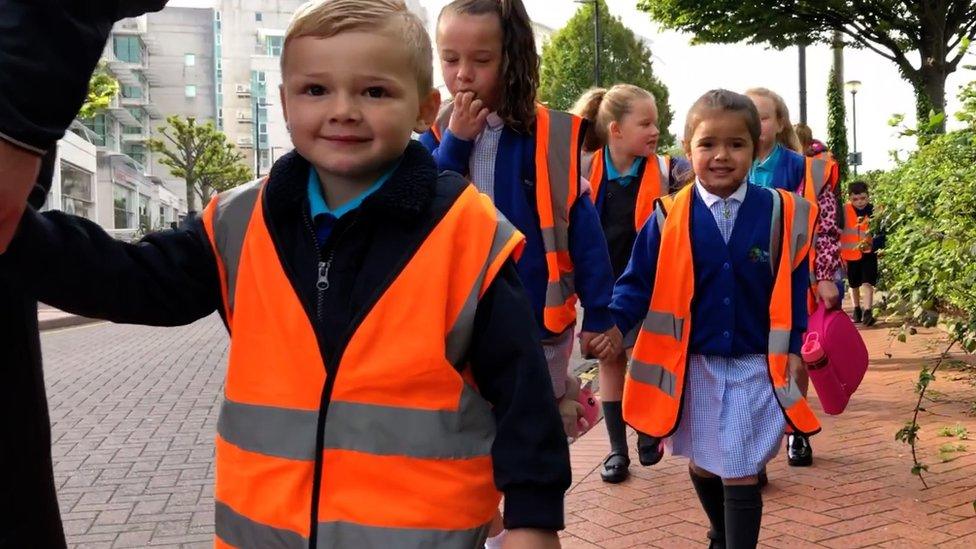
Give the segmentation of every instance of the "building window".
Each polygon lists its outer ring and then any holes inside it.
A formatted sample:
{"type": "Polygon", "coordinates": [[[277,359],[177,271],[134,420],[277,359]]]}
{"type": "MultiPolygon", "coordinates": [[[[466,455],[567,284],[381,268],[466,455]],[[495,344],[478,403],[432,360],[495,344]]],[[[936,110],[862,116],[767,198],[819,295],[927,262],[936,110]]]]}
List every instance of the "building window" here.
{"type": "Polygon", "coordinates": [[[114,52],[116,57],[121,61],[132,63],[141,64],[142,60],[142,43],[138,36],[114,36],[114,52]]]}
{"type": "Polygon", "coordinates": [[[263,20],[263,16],[262,12],[255,12],[255,21],[258,22],[262,22],[263,20]]]}
{"type": "Polygon", "coordinates": [[[195,64],[196,59],[195,54],[190,53],[186,53],[184,57],[184,62],[187,67],[195,66],[196,62],[195,64]]]}
{"type": "Polygon", "coordinates": [[[152,221],[150,215],[150,196],[139,193],[139,228],[142,230],[147,232],[152,229],[152,221]]]}
{"type": "Polygon", "coordinates": [[[92,191],[93,174],[66,162],[62,161],[60,170],[62,203],[61,208],[64,212],[90,219],[94,219],[94,213],[92,191]]]}
{"type": "Polygon", "coordinates": [[[196,97],[196,86],[194,85],[186,85],[185,88],[185,97],[188,98],[192,98],[196,97]]]}
{"type": "Polygon", "coordinates": [[[283,36],[268,36],[266,39],[267,55],[276,57],[280,57],[282,51],[284,38],[283,36]]]}
{"type": "Polygon", "coordinates": [[[135,214],[135,193],[127,188],[116,185],[113,190],[114,214],[114,229],[129,229],[134,228],[135,214]]]}
{"type": "Polygon", "coordinates": [[[123,85],[121,89],[121,94],[123,98],[136,99],[143,97],[143,91],[142,87],[138,86],[127,85],[123,85]]]}
{"type": "Polygon", "coordinates": [[[91,118],[83,121],[83,125],[84,125],[97,135],[94,143],[94,145],[104,147],[106,144],[106,119],[104,114],[98,114],[91,118]]]}

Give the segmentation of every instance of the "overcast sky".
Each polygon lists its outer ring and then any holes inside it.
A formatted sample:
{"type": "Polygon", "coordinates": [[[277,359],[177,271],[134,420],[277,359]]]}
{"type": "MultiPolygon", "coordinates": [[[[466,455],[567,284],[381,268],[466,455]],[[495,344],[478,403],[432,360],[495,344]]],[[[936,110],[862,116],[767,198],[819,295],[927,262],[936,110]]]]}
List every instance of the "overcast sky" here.
{"type": "MultiPolygon", "coordinates": [[[[765,86],[783,95],[789,105],[794,122],[798,121],[799,111],[797,57],[796,49],[779,51],[744,45],[716,45],[690,46],[688,35],[662,30],[645,14],[635,10],[636,0],[607,0],[611,13],[621,18],[635,32],[649,41],[656,75],[668,87],[675,120],[670,129],[677,136],[681,136],[685,114],[693,102],[708,89],[722,87],[741,92],[750,87],[765,86]]],[[[847,48],[845,56],[845,80],[858,79],[864,84],[857,96],[857,147],[863,154],[863,169],[888,168],[890,163],[888,150],[910,148],[912,140],[896,139],[895,130],[886,123],[893,113],[903,113],[909,121],[914,119],[914,96],[910,85],[901,79],[894,64],[872,52],[847,48]]],[[[829,47],[814,46],[807,51],[808,121],[816,137],[826,140],[826,88],[831,59],[829,47]]],[[[557,29],[563,25],[580,6],[571,0],[524,0],[530,16],[537,21],[557,29]]],[[[961,84],[976,78],[976,72],[962,70],[951,75],[946,87],[950,114],[958,105],[955,96],[961,84]]],[[[446,0],[420,0],[434,19],[446,0]]],[[[209,6],[213,0],[170,0],[173,6],[209,6]]],[[[850,94],[845,93],[848,106],[849,145],[853,150],[850,94]]]]}

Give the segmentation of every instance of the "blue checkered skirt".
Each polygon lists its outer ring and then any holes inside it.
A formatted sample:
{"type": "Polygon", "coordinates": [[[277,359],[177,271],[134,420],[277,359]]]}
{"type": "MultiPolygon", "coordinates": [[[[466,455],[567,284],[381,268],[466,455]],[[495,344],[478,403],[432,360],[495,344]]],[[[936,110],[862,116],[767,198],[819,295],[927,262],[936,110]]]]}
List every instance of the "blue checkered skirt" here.
{"type": "Polygon", "coordinates": [[[738,357],[706,356],[692,354],[689,361],[683,409],[677,430],[667,442],[672,454],[687,457],[699,467],[723,478],[739,478],[755,475],[779,452],[786,423],[783,413],[776,400],[768,374],[767,357],[763,355],[746,355],[738,357]]]}

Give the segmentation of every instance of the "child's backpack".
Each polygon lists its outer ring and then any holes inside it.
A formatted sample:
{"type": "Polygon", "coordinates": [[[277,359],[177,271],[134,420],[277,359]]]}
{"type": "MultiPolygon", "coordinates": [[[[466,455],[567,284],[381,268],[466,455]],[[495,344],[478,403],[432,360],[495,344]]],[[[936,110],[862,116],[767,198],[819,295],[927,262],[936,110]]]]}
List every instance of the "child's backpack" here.
{"type": "Polygon", "coordinates": [[[849,316],[840,309],[829,310],[821,304],[810,317],[801,353],[823,408],[827,414],[836,415],[844,411],[852,394],[856,391],[868,367],[868,352],[859,332],[849,316]]]}

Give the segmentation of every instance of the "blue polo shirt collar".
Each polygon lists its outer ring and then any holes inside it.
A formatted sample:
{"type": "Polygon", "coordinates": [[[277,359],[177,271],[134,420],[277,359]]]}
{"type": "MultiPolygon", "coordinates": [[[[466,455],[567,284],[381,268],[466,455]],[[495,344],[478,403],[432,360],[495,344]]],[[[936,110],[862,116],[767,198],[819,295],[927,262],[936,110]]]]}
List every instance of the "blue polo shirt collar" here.
{"type": "Polygon", "coordinates": [[[642,157],[635,158],[629,170],[625,174],[620,174],[616,169],[613,163],[609,147],[605,145],[604,149],[605,167],[608,181],[617,181],[622,186],[626,186],[637,178],[641,165],[645,159],[642,157]]]}
{"type": "Polygon", "coordinates": [[[309,171],[308,184],[308,195],[310,207],[310,211],[313,221],[318,221],[321,216],[327,216],[337,220],[346,214],[358,208],[366,198],[378,191],[391,176],[400,163],[398,162],[385,172],[368,188],[357,197],[347,202],[334,210],[330,209],[323,194],[321,182],[316,170],[312,167],[309,171]]]}

